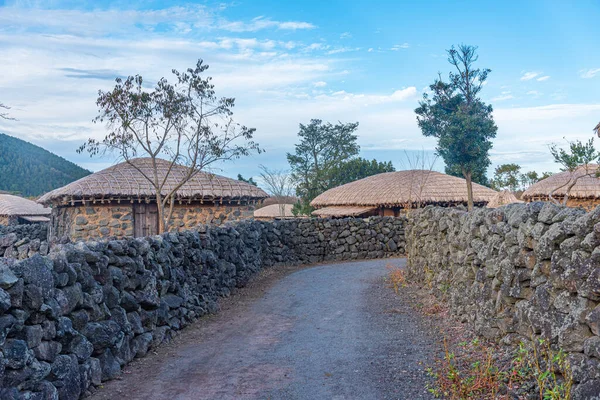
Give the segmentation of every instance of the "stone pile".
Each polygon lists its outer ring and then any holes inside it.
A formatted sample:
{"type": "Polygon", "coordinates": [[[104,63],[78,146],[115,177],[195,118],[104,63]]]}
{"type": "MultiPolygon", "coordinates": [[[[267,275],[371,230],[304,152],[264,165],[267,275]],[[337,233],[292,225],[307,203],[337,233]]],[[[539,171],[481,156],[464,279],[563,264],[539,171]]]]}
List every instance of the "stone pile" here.
{"type": "Polygon", "coordinates": [[[592,398],[600,392],[600,208],[588,213],[583,210],[561,207],[548,203],[511,204],[497,209],[478,209],[470,213],[461,210],[429,207],[410,215],[406,233],[409,262],[409,279],[431,287],[435,293],[448,299],[451,311],[473,327],[479,335],[510,345],[545,338],[568,354],[576,384],[573,398],[580,399],[592,398]]]}
{"type": "Polygon", "coordinates": [[[47,240],[48,232],[48,224],[42,224],[12,225],[0,226],[0,257],[6,257],[20,259],[28,258],[35,254],[39,253],[45,255],[48,253],[48,244],[47,240]]]}
{"type": "Polygon", "coordinates": [[[374,218],[367,220],[298,220],[269,222],[245,221],[219,227],[207,226],[198,231],[188,231],[144,238],[56,245],[47,256],[37,255],[21,260],[0,257],[0,399],[77,399],[87,394],[102,382],[118,376],[123,366],[136,357],[143,357],[152,348],[169,339],[173,334],[201,316],[217,311],[217,298],[229,295],[232,289],[243,285],[261,268],[269,266],[399,255],[404,251],[404,219],[374,218]]]}

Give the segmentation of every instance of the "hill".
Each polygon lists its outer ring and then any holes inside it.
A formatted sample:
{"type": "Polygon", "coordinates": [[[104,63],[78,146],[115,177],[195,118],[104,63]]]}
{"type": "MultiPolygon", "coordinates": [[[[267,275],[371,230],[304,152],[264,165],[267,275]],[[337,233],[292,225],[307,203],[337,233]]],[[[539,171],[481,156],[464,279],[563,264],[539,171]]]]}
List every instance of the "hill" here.
{"type": "Polygon", "coordinates": [[[44,193],[72,182],[91,173],[75,164],[40,147],[19,139],[0,133],[0,191],[15,192],[23,196],[38,196],[44,193]]]}

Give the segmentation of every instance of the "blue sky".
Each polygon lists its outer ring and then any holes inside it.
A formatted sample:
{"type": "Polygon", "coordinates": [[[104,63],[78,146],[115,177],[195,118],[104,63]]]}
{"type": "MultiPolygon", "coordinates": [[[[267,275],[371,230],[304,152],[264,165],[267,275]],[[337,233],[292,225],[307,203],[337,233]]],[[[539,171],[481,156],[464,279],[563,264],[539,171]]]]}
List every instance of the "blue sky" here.
{"type": "Polygon", "coordinates": [[[285,152],[293,150],[299,123],[315,118],[331,121],[360,121],[358,133],[363,156],[392,161],[400,169],[411,165],[405,154],[431,153],[436,143],[420,135],[413,109],[438,72],[447,75],[449,68],[444,52],[453,44],[465,43],[479,46],[479,66],[493,69],[481,96],[492,105],[499,130],[491,155],[494,165],[515,161],[528,170],[559,170],[552,162],[547,148],[549,143],[589,138],[600,117],[600,50],[598,45],[600,5],[597,1],[515,1],[493,2],[467,1],[285,1],[259,0],[226,2],[111,1],[0,1],[0,101],[10,105],[15,121],[0,121],[0,131],[31,141],[91,169],[98,170],[115,162],[112,158],[90,159],[74,152],[88,136],[101,138],[106,128],[91,122],[96,114],[95,100],[99,89],[110,90],[115,77],[139,73],[151,81],[170,74],[172,68],[183,69],[193,65],[199,57],[209,64],[218,94],[237,97],[236,120],[257,129],[257,140],[267,152],[218,167],[224,175],[257,175],[259,163],[278,169],[286,169],[285,152]]]}

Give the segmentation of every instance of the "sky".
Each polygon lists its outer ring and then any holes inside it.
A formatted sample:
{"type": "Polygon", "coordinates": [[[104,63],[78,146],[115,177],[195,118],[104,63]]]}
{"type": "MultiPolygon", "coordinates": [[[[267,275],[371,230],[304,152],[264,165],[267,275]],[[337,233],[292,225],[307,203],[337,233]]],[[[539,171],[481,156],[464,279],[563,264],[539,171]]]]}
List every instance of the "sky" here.
{"type": "MultiPolygon", "coordinates": [[[[600,120],[600,23],[600,2],[581,0],[574,2],[543,0],[489,2],[473,1],[411,1],[313,0],[295,1],[263,0],[223,2],[127,1],[0,1],[0,102],[10,106],[9,113],[18,121],[0,121],[0,131],[31,142],[95,172],[116,162],[114,157],[89,158],[74,151],[88,138],[103,138],[107,127],[92,122],[98,111],[95,102],[99,90],[111,90],[116,77],[140,74],[149,82],[171,77],[172,68],[182,70],[194,65],[200,57],[208,65],[218,96],[236,97],[235,120],[257,130],[255,138],[266,152],[214,167],[225,176],[258,176],[260,163],[278,171],[287,169],[286,152],[293,152],[300,123],[308,123],[312,117],[334,122],[360,122],[357,132],[362,156],[392,162],[399,169],[409,168],[424,154],[431,161],[436,141],[422,136],[413,113],[424,92],[440,73],[445,78],[450,70],[445,51],[460,43],[478,46],[478,67],[493,70],[480,96],[493,106],[498,131],[491,154],[493,166],[516,162],[525,170],[558,171],[547,148],[550,143],[566,145],[568,140],[592,138],[592,129],[600,120]]],[[[437,162],[434,168],[443,171],[443,163],[437,162]]]]}

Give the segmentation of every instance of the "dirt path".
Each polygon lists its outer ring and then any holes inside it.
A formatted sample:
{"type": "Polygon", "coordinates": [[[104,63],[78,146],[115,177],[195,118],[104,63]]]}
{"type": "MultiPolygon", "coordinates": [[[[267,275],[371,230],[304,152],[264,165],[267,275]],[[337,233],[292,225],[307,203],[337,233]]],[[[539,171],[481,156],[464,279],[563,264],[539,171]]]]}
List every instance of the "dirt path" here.
{"type": "Polygon", "coordinates": [[[387,264],[404,265],[405,259],[394,259],[324,265],[300,270],[278,279],[281,271],[270,277],[262,277],[249,289],[228,299],[218,315],[207,318],[184,331],[171,345],[161,347],[158,352],[129,366],[121,380],[109,382],[93,396],[92,400],[111,399],[347,399],[413,399],[430,398],[425,388],[427,380],[423,371],[423,363],[431,360],[436,348],[433,340],[419,329],[418,318],[384,283],[387,264]]]}

